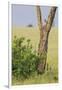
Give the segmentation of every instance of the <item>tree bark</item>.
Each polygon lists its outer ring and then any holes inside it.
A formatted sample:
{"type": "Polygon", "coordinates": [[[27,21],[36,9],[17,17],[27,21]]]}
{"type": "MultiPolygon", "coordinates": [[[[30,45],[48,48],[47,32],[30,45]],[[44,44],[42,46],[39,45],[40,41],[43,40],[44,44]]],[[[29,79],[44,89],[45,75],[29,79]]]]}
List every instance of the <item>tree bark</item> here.
{"type": "Polygon", "coordinates": [[[44,59],[39,61],[37,69],[39,73],[43,73],[45,70],[47,57],[48,41],[48,39],[49,33],[51,29],[52,25],[55,15],[56,9],[58,7],[52,7],[49,14],[46,24],[43,26],[42,25],[42,16],[40,6],[36,6],[37,10],[37,17],[38,25],[40,32],[40,39],[38,47],[38,53],[40,57],[41,60],[42,58],[44,59]]]}

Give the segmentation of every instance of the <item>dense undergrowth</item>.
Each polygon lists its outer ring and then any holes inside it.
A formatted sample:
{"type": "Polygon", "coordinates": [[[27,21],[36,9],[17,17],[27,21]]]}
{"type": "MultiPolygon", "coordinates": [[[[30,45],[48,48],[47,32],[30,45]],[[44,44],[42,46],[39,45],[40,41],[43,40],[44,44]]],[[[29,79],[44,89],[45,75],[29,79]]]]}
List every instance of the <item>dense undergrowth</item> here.
{"type": "Polygon", "coordinates": [[[44,58],[43,54],[42,56],[41,54],[41,58],[40,57],[36,51],[32,49],[34,48],[33,47],[30,41],[30,39],[25,40],[25,38],[24,37],[18,38],[15,37],[13,41],[12,50],[12,74],[19,79],[19,78],[24,79],[28,78],[32,75],[36,73],[34,72],[38,73],[38,69],[37,68],[38,64],[40,61],[41,60],[41,62],[44,58]]]}

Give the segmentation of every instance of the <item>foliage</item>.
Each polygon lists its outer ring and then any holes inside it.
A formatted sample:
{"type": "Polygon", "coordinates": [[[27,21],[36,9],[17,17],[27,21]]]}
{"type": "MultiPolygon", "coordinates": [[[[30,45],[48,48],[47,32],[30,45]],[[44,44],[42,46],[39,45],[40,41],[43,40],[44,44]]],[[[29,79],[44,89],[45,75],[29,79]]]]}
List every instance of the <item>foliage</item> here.
{"type": "Polygon", "coordinates": [[[25,39],[24,37],[18,38],[15,37],[13,41],[12,50],[12,71],[13,75],[19,78],[27,78],[37,71],[37,66],[38,62],[40,59],[36,51],[34,51],[32,46],[30,42],[30,39],[27,40],[26,43],[24,43],[25,39]]]}

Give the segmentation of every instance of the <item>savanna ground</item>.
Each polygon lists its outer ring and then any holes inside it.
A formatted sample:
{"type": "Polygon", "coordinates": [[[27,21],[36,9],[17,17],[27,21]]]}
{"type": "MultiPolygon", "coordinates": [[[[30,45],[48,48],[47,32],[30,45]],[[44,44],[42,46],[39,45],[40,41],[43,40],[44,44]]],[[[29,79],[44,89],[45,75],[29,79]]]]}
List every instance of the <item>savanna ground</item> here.
{"type": "MultiPolygon", "coordinates": [[[[19,79],[18,81],[15,77],[12,76],[12,85],[17,85],[32,84],[41,84],[45,83],[43,84],[48,83],[57,83],[58,81],[58,31],[56,27],[53,27],[50,33],[48,43],[48,49],[47,60],[48,66],[48,70],[49,71],[45,70],[45,73],[41,75],[38,75],[36,74],[28,79],[22,80],[19,79]]],[[[32,27],[28,28],[30,27],[23,27],[25,28],[19,27],[14,27],[12,31],[12,35],[13,39],[12,37],[13,40],[14,36],[21,37],[25,37],[27,40],[29,38],[30,39],[33,46],[37,51],[39,40],[39,30],[36,28],[32,27]]]]}

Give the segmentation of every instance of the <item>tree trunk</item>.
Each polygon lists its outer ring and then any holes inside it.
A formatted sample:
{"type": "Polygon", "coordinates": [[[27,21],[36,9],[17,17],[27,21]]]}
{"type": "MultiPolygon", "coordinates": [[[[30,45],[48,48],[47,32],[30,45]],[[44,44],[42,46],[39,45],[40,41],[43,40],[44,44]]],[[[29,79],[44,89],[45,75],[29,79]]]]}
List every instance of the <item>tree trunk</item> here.
{"type": "Polygon", "coordinates": [[[39,73],[43,73],[45,70],[47,57],[48,41],[48,39],[49,33],[51,29],[51,28],[54,18],[56,10],[56,7],[52,7],[49,14],[48,19],[45,25],[43,27],[42,24],[42,17],[41,13],[40,6],[36,6],[37,10],[37,17],[38,25],[40,32],[40,39],[38,47],[38,53],[40,57],[41,60],[39,61],[37,69],[39,73]],[[43,59],[43,60],[42,61],[42,59],[43,59]]]}

